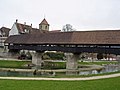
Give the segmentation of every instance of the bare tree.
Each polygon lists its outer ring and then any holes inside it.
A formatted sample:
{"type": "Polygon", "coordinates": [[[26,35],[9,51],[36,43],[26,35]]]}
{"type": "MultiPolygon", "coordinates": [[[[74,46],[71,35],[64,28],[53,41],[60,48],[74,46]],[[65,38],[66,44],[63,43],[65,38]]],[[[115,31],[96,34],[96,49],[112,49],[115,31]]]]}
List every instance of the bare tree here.
{"type": "Polygon", "coordinates": [[[75,28],[74,30],[72,26],[73,25],[67,24],[63,26],[62,31],[64,32],[75,31],[75,28]]]}

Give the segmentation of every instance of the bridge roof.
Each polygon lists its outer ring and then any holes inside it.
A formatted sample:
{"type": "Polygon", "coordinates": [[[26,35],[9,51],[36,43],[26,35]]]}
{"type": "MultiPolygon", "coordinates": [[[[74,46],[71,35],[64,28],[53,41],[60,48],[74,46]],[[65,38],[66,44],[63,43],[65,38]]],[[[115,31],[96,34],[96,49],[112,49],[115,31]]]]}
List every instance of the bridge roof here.
{"type": "Polygon", "coordinates": [[[34,34],[30,34],[16,35],[8,37],[8,39],[4,42],[6,43],[21,44],[120,44],[120,30],[101,30],[97,31],[80,31],[68,32],[64,32],[48,33],[44,33],[34,34]]]}

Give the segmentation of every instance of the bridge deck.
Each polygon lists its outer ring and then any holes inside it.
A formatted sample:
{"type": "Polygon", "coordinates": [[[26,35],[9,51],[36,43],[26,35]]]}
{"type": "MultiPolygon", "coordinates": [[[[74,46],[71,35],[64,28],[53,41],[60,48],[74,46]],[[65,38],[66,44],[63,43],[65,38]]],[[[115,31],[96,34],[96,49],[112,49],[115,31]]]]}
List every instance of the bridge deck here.
{"type": "Polygon", "coordinates": [[[79,47],[78,45],[74,45],[74,47],[71,47],[67,45],[68,46],[64,45],[48,45],[50,46],[44,45],[9,45],[9,49],[23,50],[27,50],[42,51],[40,52],[45,51],[60,51],[64,52],[79,53],[83,52],[94,53],[104,53],[108,54],[106,53],[111,54],[120,54],[120,46],[105,46],[107,47],[104,46],[100,46],[102,47],[98,46],[93,46],[93,45],[85,47],[86,46],[81,46],[79,47]]]}

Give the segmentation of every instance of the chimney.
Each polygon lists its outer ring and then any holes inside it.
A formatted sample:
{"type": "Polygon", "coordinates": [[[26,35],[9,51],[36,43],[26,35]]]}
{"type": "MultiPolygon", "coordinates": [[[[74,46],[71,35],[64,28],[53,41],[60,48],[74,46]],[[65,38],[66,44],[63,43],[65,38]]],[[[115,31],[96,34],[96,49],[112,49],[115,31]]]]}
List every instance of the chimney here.
{"type": "Polygon", "coordinates": [[[31,22],[31,26],[32,28],[32,24],[31,22]]]}
{"type": "Polygon", "coordinates": [[[16,19],[16,24],[18,21],[18,19],[16,19]]]}

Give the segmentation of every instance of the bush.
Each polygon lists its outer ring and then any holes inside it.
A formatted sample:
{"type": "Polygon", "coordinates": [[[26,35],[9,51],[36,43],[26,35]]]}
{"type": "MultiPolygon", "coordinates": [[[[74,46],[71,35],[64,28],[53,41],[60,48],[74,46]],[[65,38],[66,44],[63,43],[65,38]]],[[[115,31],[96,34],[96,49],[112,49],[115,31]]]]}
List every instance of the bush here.
{"type": "Polygon", "coordinates": [[[48,59],[57,60],[63,60],[64,54],[65,53],[59,52],[47,52],[43,55],[45,56],[46,55],[50,58],[48,59]]]}
{"type": "Polygon", "coordinates": [[[98,53],[97,56],[97,58],[98,60],[103,59],[103,54],[102,53],[98,53]]]}
{"type": "Polygon", "coordinates": [[[23,60],[23,59],[27,59],[32,60],[32,54],[31,56],[30,52],[25,53],[23,50],[23,53],[22,51],[18,57],[18,59],[23,60]]]}

